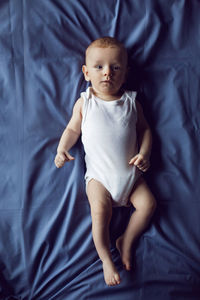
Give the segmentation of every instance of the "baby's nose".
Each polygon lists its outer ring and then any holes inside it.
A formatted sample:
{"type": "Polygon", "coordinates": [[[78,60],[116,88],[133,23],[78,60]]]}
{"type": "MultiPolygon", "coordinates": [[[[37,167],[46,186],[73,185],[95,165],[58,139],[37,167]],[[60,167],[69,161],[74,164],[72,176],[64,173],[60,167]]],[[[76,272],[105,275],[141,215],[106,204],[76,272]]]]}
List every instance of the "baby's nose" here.
{"type": "Polygon", "coordinates": [[[109,76],[112,74],[112,70],[111,67],[107,66],[109,67],[106,67],[104,71],[104,75],[106,76],[110,75],[109,76]]]}

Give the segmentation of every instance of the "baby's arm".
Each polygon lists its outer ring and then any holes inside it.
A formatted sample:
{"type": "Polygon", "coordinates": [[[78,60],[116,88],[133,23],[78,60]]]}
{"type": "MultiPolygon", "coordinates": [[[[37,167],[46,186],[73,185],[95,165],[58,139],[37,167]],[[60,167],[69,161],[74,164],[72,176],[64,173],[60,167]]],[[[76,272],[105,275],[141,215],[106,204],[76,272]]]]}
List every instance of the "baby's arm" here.
{"type": "Polygon", "coordinates": [[[57,150],[57,154],[55,158],[55,164],[57,168],[61,167],[68,161],[74,160],[74,157],[71,156],[68,151],[70,150],[72,146],[76,143],[79,137],[81,132],[82,112],[82,107],[83,99],[79,98],[75,104],[73,109],[73,113],[71,118],[68,124],[61,137],[57,150]]]}
{"type": "Polygon", "coordinates": [[[150,128],[144,116],[142,107],[141,106],[139,102],[136,102],[137,114],[138,114],[137,127],[137,135],[138,139],[139,153],[130,160],[129,164],[137,166],[141,171],[146,172],[150,166],[150,162],[149,161],[151,152],[152,144],[152,136],[150,128]]]}

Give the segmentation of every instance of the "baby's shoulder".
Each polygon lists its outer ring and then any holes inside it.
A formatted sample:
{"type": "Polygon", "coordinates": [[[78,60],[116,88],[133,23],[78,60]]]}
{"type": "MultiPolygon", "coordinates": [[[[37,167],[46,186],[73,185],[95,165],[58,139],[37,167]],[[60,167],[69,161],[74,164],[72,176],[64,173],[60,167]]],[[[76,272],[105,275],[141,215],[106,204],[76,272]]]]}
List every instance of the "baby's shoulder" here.
{"type": "Polygon", "coordinates": [[[82,97],[81,97],[75,102],[73,110],[74,112],[78,112],[82,113],[83,103],[84,101],[82,97]]]}
{"type": "Polygon", "coordinates": [[[83,105],[84,100],[81,96],[79,99],[78,98],[75,104],[76,105],[80,107],[83,105]]]}

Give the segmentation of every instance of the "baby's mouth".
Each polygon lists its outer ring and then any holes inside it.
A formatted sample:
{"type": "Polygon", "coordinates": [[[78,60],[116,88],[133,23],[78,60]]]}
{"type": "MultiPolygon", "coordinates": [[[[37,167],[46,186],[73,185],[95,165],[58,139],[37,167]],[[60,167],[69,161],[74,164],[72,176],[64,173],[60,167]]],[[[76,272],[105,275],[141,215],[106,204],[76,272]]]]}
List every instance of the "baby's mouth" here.
{"type": "Polygon", "coordinates": [[[112,81],[110,80],[104,80],[102,81],[101,82],[101,83],[110,84],[112,84],[112,81]]]}

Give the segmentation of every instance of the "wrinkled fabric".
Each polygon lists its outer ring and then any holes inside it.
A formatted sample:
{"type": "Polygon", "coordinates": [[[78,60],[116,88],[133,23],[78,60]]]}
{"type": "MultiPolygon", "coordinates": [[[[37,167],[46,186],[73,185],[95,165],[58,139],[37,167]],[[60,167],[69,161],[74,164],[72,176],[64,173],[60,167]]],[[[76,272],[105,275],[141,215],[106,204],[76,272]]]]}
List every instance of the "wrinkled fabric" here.
{"type": "Polygon", "coordinates": [[[200,21],[199,16],[200,2],[196,0],[174,0],[170,1],[154,0],[112,0],[108,1],[74,0],[6,0],[0,2],[0,152],[1,161],[0,184],[0,300],[67,300],[86,299],[167,300],[176,299],[195,300],[200,298],[200,187],[199,183],[200,171],[199,163],[200,145],[200,103],[199,99],[200,83],[200,43],[199,36],[200,21]],[[81,71],[85,49],[91,41],[99,37],[109,35],[118,38],[128,48],[130,69],[126,88],[139,91],[138,99],[142,104],[153,133],[153,145],[150,169],[145,177],[157,200],[158,206],[152,222],[133,249],[134,270],[130,272],[123,270],[119,255],[115,247],[115,240],[123,232],[131,212],[130,208],[118,208],[114,209],[110,230],[112,255],[123,282],[118,286],[110,288],[104,284],[101,262],[98,258],[92,239],[90,210],[85,192],[84,179],[85,168],[83,148],[80,139],[71,151],[76,160],[57,170],[53,162],[59,138],[71,116],[73,106],[80,94],[87,86],[81,71]]]}

